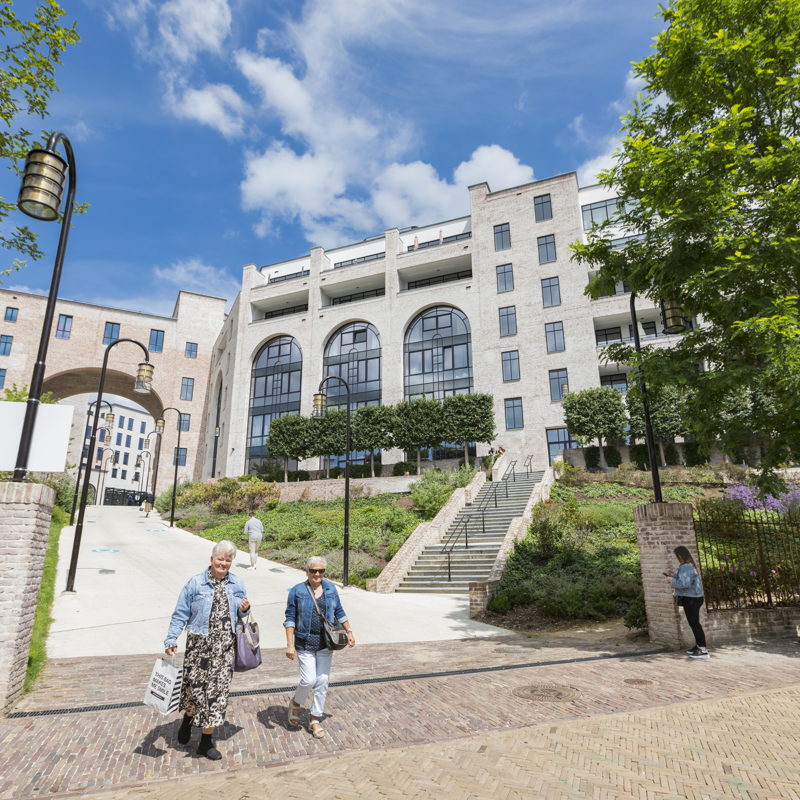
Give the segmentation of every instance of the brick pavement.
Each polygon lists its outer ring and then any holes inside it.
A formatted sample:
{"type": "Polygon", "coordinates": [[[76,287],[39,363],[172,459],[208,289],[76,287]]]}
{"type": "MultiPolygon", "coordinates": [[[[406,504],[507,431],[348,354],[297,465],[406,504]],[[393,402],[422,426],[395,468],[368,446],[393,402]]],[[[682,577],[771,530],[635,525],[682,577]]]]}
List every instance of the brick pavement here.
{"type": "MultiPolygon", "coordinates": [[[[233,699],[227,722],[218,739],[224,760],[213,765],[176,743],[177,714],[166,721],[146,708],[3,721],[0,736],[0,798],[99,792],[102,797],[218,797],[222,786],[234,797],[274,797],[286,792],[320,798],[397,797],[714,797],[800,797],[800,781],[795,767],[800,727],[797,645],[791,641],[763,647],[721,648],[710,661],[693,662],[679,654],[637,655],[631,659],[536,666],[537,662],[583,657],[609,648],[538,648],[536,639],[499,639],[396,647],[368,646],[336,657],[333,679],[366,674],[408,674],[483,664],[531,662],[525,669],[331,689],[328,699],[325,740],[313,741],[305,730],[286,730],[285,695],[233,699]],[[567,684],[581,693],[572,703],[538,702],[516,698],[511,690],[532,684],[567,684]],[[651,683],[632,686],[624,682],[632,679],[651,683]],[[347,779],[334,791],[344,770],[347,779]]],[[[60,706],[43,696],[60,690],[59,700],[81,704],[99,696],[90,683],[91,665],[81,665],[83,680],[67,688],[66,665],[54,664],[41,688],[26,702],[29,709],[60,706]]],[[[253,685],[286,685],[289,674],[272,650],[264,657],[268,669],[254,673],[253,685]]],[[[121,673],[132,678],[135,669],[126,658],[121,673]]],[[[115,697],[130,699],[133,689],[119,687],[115,697]]],[[[137,669],[149,672],[148,663],[139,659],[137,669]]],[[[107,666],[92,660],[97,675],[107,666]]]]}

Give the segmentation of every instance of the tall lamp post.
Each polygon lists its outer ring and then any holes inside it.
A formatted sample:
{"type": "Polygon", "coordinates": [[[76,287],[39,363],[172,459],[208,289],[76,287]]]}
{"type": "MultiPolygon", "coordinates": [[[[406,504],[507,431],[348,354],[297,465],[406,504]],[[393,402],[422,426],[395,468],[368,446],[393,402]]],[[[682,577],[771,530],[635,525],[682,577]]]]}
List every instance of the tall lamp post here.
{"type": "Polygon", "coordinates": [[[154,500],[157,495],[157,481],[160,457],[162,435],[164,431],[164,422],[163,418],[156,419],[156,427],[154,432],[157,434],[158,438],[156,444],[156,449],[154,463],[152,485],[154,500]]]}
{"type": "Polygon", "coordinates": [[[67,196],[61,223],[61,228],[36,361],[34,366],[13,478],[17,482],[25,480],[35,424],[43,386],[46,366],[46,359],[71,221],[76,187],[76,166],[71,144],[65,133],[58,131],[52,133],[44,150],[38,149],[32,150],[27,157],[17,204],[21,211],[32,218],[43,221],[54,221],[58,219],[65,185],[69,176],[67,196]],[[55,150],[59,139],[63,143],[68,160],[64,160],[55,150]]]}
{"type": "MultiPolygon", "coordinates": [[[[91,455],[94,451],[100,410],[109,354],[112,348],[123,342],[133,343],[141,348],[144,353],[145,360],[139,363],[133,391],[138,394],[150,394],[154,368],[149,362],[149,354],[147,349],[141,342],[131,339],[116,339],[106,347],[100,379],[95,415],[89,451],[91,455]]],[[[88,479],[84,484],[74,538],[70,563],[68,574],[66,591],[70,593],[74,592],[74,585],[81,539],[88,496],[88,479]]]]}
{"type": "MultiPolygon", "coordinates": [[[[639,360],[639,380],[645,426],[645,435],[650,463],[655,498],[655,502],[662,503],[663,499],[654,438],[647,399],[647,389],[641,365],[642,355],[635,304],[636,293],[632,290],[630,300],[630,312],[635,346],[639,360]]],[[[668,335],[682,333],[687,329],[683,309],[673,301],[666,302],[662,300],[660,306],[664,333],[668,335]]]]}
{"type": "Polygon", "coordinates": [[[321,418],[326,415],[327,405],[327,395],[323,392],[323,388],[328,381],[337,380],[343,385],[346,393],[346,430],[345,495],[343,557],[343,587],[347,587],[349,583],[349,491],[350,469],[351,434],[350,391],[348,383],[342,378],[338,376],[330,376],[320,381],[318,393],[314,395],[312,417],[321,418]]]}
{"type": "Polygon", "coordinates": [[[102,506],[104,505],[102,491],[103,493],[104,480],[105,476],[104,463],[106,464],[113,459],[113,454],[114,452],[112,448],[104,448],[102,455],[99,470],[98,491],[95,504],[102,506]]]}
{"type": "Polygon", "coordinates": [[[177,408],[169,407],[162,410],[162,417],[158,420],[156,424],[161,423],[161,429],[163,432],[164,424],[163,416],[165,412],[170,410],[175,411],[178,415],[178,433],[177,446],[174,461],[175,461],[174,480],[173,487],[171,508],[170,527],[174,527],[174,519],[176,496],[176,492],[178,476],[178,467],[180,464],[180,445],[183,414],[177,408]]]}
{"type": "MultiPolygon", "coordinates": [[[[84,459],[83,455],[85,447],[85,442],[89,435],[90,419],[92,406],[98,402],[92,400],[87,411],[87,421],[79,458],[79,469],[77,477],[70,519],[70,526],[73,524],[78,495],[84,463],[84,459]]],[[[105,423],[109,428],[113,429],[113,425],[115,418],[111,404],[106,401],[101,402],[109,407],[109,413],[106,414],[105,423]]],[[[91,453],[86,460],[87,469],[90,473],[89,465],[91,462],[91,453]]]]}
{"type": "Polygon", "coordinates": [[[145,486],[145,492],[146,494],[147,481],[144,477],[145,474],[144,469],[145,466],[144,457],[147,457],[148,472],[150,463],[151,453],[147,450],[143,450],[139,452],[137,459],[137,464],[141,469],[141,473],[139,483],[139,493],[142,494],[142,486],[145,486]]]}

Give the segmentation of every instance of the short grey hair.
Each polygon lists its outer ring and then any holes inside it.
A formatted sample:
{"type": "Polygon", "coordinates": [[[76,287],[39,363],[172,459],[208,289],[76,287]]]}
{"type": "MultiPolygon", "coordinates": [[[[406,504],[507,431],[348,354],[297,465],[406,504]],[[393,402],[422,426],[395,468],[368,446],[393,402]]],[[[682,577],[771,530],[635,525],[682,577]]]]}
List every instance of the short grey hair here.
{"type": "Polygon", "coordinates": [[[322,564],[323,569],[327,567],[327,563],[325,558],[321,556],[312,556],[307,560],[306,565],[306,570],[310,569],[313,564],[322,564]]]}
{"type": "Polygon", "coordinates": [[[228,540],[221,540],[215,544],[212,550],[212,559],[221,552],[228,556],[233,560],[237,553],[237,546],[228,540]]]}

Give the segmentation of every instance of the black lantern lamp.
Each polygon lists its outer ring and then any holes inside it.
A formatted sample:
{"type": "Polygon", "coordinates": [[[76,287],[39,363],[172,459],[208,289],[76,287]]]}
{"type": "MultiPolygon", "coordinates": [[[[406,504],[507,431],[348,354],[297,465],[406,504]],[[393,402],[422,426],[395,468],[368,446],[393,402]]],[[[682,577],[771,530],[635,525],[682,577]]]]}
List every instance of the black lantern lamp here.
{"type": "Polygon", "coordinates": [[[21,211],[32,218],[43,221],[53,221],[58,219],[66,182],[68,163],[56,153],[50,150],[37,150],[30,151],[27,157],[18,198],[17,205],[21,211]]]}
{"type": "Polygon", "coordinates": [[[105,419],[106,424],[110,428],[112,428],[115,421],[115,414],[113,413],[107,413],[105,419]]]}
{"type": "Polygon", "coordinates": [[[661,317],[663,328],[663,333],[669,335],[682,333],[686,331],[687,327],[683,308],[673,300],[661,300],[660,305],[661,317]]]}
{"type": "Polygon", "coordinates": [[[214,433],[215,437],[219,437],[220,435],[220,427],[218,426],[215,427],[215,431],[214,433]]]}
{"type": "Polygon", "coordinates": [[[149,437],[147,438],[145,438],[143,445],[145,449],[149,449],[150,444],[150,440],[149,437]]]}
{"type": "Polygon", "coordinates": [[[561,383],[561,387],[562,400],[568,393],[569,395],[569,385],[566,383],[562,384],[561,383]]]}
{"type": "Polygon", "coordinates": [[[156,423],[156,433],[160,435],[164,433],[164,420],[162,416],[161,418],[157,419],[155,425],[156,423]]]}
{"type": "Polygon", "coordinates": [[[137,374],[133,391],[138,394],[151,394],[151,385],[153,377],[153,365],[147,362],[141,362],[138,366],[137,374]]]}
{"type": "Polygon", "coordinates": [[[322,418],[326,416],[327,402],[327,398],[325,393],[318,393],[313,396],[312,418],[322,418]]]}

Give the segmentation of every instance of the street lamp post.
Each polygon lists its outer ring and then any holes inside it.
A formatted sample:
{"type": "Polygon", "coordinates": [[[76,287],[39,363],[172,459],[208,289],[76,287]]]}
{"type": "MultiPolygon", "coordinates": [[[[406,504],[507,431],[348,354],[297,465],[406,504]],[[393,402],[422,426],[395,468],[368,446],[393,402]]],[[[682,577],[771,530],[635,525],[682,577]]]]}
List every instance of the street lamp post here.
{"type": "Polygon", "coordinates": [[[322,389],[329,380],[337,380],[344,386],[346,393],[346,428],[345,495],[343,557],[343,587],[347,587],[349,583],[349,491],[350,469],[351,434],[350,391],[347,381],[338,376],[329,376],[320,382],[318,392],[314,397],[312,416],[319,418],[326,416],[327,397],[322,389]]]}
{"type": "Polygon", "coordinates": [[[46,359],[71,221],[76,187],[76,166],[71,144],[65,133],[57,131],[52,133],[44,150],[32,150],[27,157],[17,204],[21,211],[32,218],[44,221],[53,221],[58,219],[65,184],[69,175],[67,196],[61,223],[61,229],[45,314],[41,332],[37,359],[34,366],[13,478],[17,482],[25,480],[35,424],[43,386],[46,366],[46,359]],[[54,151],[59,140],[63,143],[68,159],[64,160],[54,151]]]}
{"type": "Polygon", "coordinates": [[[153,472],[152,488],[154,499],[157,497],[157,481],[160,458],[161,445],[162,441],[162,436],[164,429],[164,421],[162,417],[156,420],[155,433],[159,436],[156,445],[156,449],[153,472]]]}
{"type": "Polygon", "coordinates": [[[175,462],[174,479],[172,497],[171,510],[170,527],[174,526],[174,520],[177,482],[178,478],[178,467],[180,463],[180,446],[183,414],[176,408],[171,407],[163,409],[161,419],[156,422],[162,422],[162,431],[164,422],[163,417],[165,411],[172,410],[178,414],[178,433],[177,446],[174,460],[175,462]]]}
{"type": "MultiPolygon", "coordinates": [[[[77,506],[77,501],[84,461],[83,453],[84,453],[86,439],[89,438],[89,432],[91,412],[91,407],[98,402],[92,400],[87,411],[87,422],[79,457],[79,471],[78,471],[70,519],[70,527],[74,521],[75,510],[77,506]]],[[[106,401],[102,401],[103,404],[107,405],[110,411],[106,416],[105,423],[112,428],[115,417],[111,404],[106,401]]],[[[87,470],[91,461],[91,453],[86,460],[87,470]]]]}
{"type": "MultiPolygon", "coordinates": [[[[639,380],[645,426],[645,435],[650,463],[655,498],[655,502],[662,503],[663,499],[654,438],[647,399],[647,389],[642,368],[642,355],[635,304],[636,294],[632,290],[630,300],[630,309],[634,341],[636,350],[639,357],[639,380]]],[[[673,302],[667,303],[662,301],[660,305],[663,325],[663,333],[668,334],[681,333],[685,331],[687,327],[683,316],[683,309],[673,302]]]]}
{"type": "MultiPolygon", "coordinates": [[[[100,379],[95,415],[89,449],[90,457],[94,450],[99,420],[100,408],[107,369],[108,358],[112,348],[123,342],[130,342],[140,347],[145,354],[145,361],[139,363],[133,392],[140,394],[149,394],[151,390],[151,385],[153,373],[153,365],[149,363],[149,354],[147,349],[141,342],[131,339],[116,339],[106,347],[100,379]]],[[[67,581],[66,591],[70,593],[74,592],[74,585],[87,501],[89,483],[88,478],[84,484],[82,492],[78,518],[75,530],[71,557],[67,581]]]]}
{"type": "Polygon", "coordinates": [[[113,459],[113,449],[109,448],[105,448],[102,453],[99,470],[98,491],[96,499],[96,504],[101,506],[104,505],[102,497],[105,476],[104,463],[107,456],[109,461],[113,459]]]}
{"type": "Polygon", "coordinates": [[[144,486],[146,494],[147,485],[147,481],[144,477],[145,473],[144,471],[145,463],[143,459],[147,456],[148,473],[151,455],[148,450],[143,450],[139,452],[137,459],[137,464],[141,469],[139,484],[139,493],[142,494],[142,486],[144,486]]]}

